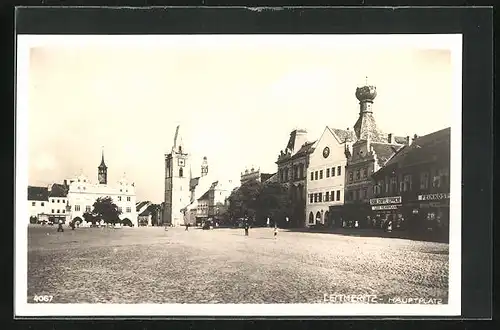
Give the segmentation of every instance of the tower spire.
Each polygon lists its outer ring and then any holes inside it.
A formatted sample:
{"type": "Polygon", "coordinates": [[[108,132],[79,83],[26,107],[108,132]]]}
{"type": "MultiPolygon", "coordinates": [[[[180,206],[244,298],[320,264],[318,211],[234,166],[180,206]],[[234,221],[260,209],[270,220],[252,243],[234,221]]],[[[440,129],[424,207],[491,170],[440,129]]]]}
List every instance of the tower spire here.
{"type": "Polygon", "coordinates": [[[101,162],[98,168],[98,180],[100,184],[107,184],[107,167],[104,160],[104,146],[102,146],[101,161],[101,162]]]}

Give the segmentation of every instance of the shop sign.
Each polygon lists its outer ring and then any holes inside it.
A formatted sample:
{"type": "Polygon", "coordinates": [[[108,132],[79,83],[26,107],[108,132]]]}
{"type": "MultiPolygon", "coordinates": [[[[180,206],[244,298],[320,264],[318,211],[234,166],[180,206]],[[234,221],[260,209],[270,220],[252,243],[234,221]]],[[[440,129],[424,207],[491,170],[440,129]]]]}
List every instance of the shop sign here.
{"type": "Polygon", "coordinates": [[[392,204],[398,204],[402,203],[402,197],[400,196],[396,196],[394,197],[390,197],[376,198],[370,199],[370,204],[373,205],[392,204]]]}
{"type": "Polygon", "coordinates": [[[450,193],[434,193],[436,194],[418,195],[418,200],[421,201],[440,200],[445,199],[449,199],[450,197],[450,193]]]}
{"type": "Polygon", "coordinates": [[[374,211],[387,210],[394,210],[398,209],[401,205],[380,205],[376,206],[372,206],[372,210],[374,211]]]}

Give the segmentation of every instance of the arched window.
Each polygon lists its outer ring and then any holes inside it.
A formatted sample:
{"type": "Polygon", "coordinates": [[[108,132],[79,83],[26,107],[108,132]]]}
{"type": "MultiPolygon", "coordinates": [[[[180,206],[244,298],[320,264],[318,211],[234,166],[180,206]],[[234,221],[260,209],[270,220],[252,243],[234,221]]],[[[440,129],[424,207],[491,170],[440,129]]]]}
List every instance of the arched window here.
{"type": "Polygon", "coordinates": [[[309,223],[314,223],[314,216],[312,212],[310,212],[309,217],[309,223]]]}
{"type": "Polygon", "coordinates": [[[316,213],[316,220],[319,221],[321,220],[321,215],[319,211],[316,213]]]}
{"type": "Polygon", "coordinates": [[[179,168],[179,177],[183,177],[183,168],[179,168]]]}

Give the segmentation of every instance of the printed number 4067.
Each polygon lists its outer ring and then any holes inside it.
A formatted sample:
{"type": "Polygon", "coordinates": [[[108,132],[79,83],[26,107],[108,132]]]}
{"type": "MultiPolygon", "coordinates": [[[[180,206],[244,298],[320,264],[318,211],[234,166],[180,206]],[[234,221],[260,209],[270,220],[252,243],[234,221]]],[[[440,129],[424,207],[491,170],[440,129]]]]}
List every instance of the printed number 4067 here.
{"type": "Polygon", "coordinates": [[[53,296],[51,295],[35,295],[33,299],[34,299],[35,302],[51,302],[53,298],[53,296]]]}

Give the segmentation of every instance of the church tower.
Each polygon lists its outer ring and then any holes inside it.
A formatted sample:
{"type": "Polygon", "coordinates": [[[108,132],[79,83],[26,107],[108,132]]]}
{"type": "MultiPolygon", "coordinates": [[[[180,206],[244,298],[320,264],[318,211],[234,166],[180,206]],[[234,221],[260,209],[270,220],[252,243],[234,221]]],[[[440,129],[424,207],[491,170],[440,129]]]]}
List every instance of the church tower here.
{"type": "Polygon", "coordinates": [[[180,133],[180,126],[178,125],[175,132],[173,146],[170,153],[165,155],[165,187],[164,202],[163,223],[166,224],[179,225],[183,224],[184,218],[181,210],[190,203],[190,175],[189,171],[190,167],[190,157],[184,148],[183,142],[180,133]]]}
{"type": "Polygon", "coordinates": [[[387,136],[379,130],[376,124],[372,108],[374,100],[377,95],[376,87],[372,85],[368,85],[368,80],[365,85],[356,89],[355,95],[359,102],[360,110],[358,119],[354,126],[355,133],[358,140],[366,140],[374,142],[387,142],[387,136]]]}
{"type": "Polygon", "coordinates": [[[107,166],[105,165],[103,149],[102,152],[102,157],[101,162],[98,168],[98,178],[99,184],[107,184],[107,166]]]}
{"type": "Polygon", "coordinates": [[[203,160],[201,167],[201,177],[207,176],[208,174],[208,166],[207,157],[205,156],[204,155],[203,160]]]}

